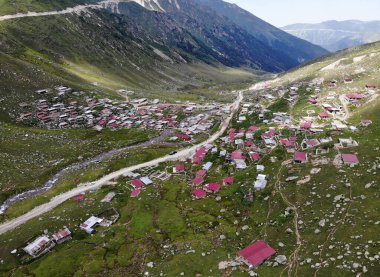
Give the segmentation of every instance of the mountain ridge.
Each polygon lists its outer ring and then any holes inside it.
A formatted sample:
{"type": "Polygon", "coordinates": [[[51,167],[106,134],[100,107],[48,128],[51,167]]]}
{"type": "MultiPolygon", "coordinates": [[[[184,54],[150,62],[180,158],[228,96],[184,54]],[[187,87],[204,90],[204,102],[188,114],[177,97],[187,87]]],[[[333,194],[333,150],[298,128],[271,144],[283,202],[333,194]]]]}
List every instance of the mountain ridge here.
{"type": "Polygon", "coordinates": [[[349,20],[341,21],[332,20],[314,24],[303,23],[288,25],[281,28],[291,34],[323,47],[333,52],[351,47],[373,42],[380,40],[380,21],[371,21],[349,20]]]}

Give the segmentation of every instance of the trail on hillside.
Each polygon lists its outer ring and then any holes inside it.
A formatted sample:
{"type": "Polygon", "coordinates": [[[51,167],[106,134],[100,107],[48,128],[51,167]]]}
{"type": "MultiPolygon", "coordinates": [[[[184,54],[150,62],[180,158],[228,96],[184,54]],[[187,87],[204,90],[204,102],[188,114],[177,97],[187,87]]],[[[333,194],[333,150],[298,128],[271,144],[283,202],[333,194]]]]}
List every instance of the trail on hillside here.
{"type": "Polygon", "coordinates": [[[96,4],[78,5],[74,7],[67,8],[63,10],[58,11],[38,12],[34,12],[20,13],[8,15],[0,16],[0,21],[29,17],[40,17],[44,16],[61,15],[68,14],[77,13],[91,9],[102,9],[111,8],[116,11],[118,11],[117,6],[120,2],[126,2],[122,0],[105,0],[96,4]]]}

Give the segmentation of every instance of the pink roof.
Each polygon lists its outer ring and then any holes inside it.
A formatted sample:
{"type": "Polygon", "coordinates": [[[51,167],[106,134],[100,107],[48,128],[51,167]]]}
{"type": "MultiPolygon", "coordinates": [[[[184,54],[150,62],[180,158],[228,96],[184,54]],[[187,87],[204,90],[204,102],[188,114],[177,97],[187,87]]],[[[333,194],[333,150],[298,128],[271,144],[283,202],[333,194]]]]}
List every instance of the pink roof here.
{"type": "Polygon", "coordinates": [[[176,170],[177,172],[181,172],[185,170],[185,164],[183,163],[177,163],[176,166],[176,170]]]}
{"type": "Polygon", "coordinates": [[[74,200],[79,202],[80,201],[84,201],[85,199],[85,195],[81,194],[77,195],[71,198],[74,200]]]}
{"type": "Polygon", "coordinates": [[[289,137],[289,141],[296,142],[297,141],[297,137],[293,136],[291,137],[289,137]]]}
{"type": "Polygon", "coordinates": [[[307,161],[307,154],[304,152],[295,152],[294,157],[294,161],[297,161],[302,162],[307,161]]]}
{"type": "Polygon", "coordinates": [[[234,180],[234,178],[232,177],[227,177],[225,178],[224,178],[223,182],[225,183],[223,184],[229,185],[233,184],[234,180]]]}
{"type": "Polygon", "coordinates": [[[329,118],[330,117],[329,114],[325,113],[326,112],[322,112],[317,115],[321,118],[329,118]]]}
{"type": "Polygon", "coordinates": [[[367,83],[366,88],[376,88],[376,85],[374,84],[370,84],[372,83],[368,84],[367,83]]]}
{"type": "Polygon", "coordinates": [[[138,179],[135,179],[131,181],[131,185],[136,189],[139,189],[145,186],[145,185],[142,181],[138,179]]]}
{"type": "Polygon", "coordinates": [[[203,187],[207,190],[209,190],[214,192],[218,192],[220,190],[221,186],[217,183],[210,183],[207,185],[203,187]]]}
{"type": "Polygon", "coordinates": [[[258,127],[253,125],[254,126],[251,126],[247,129],[250,131],[256,132],[254,131],[258,130],[258,127]]]}
{"type": "Polygon", "coordinates": [[[349,93],[351,94],[347,94],[346,97],[350,99],[360,100],[360,99],[364,98],[364,95],[355,93],[349,93]]]}
{"type": "Polygon", "coordinates": [[[257,161],[260,159],[260,154],[255,152],[251,152],[253,153],[250,153],[250,155],[252,159],[252,160],[257,161]]]}
{"type": "Polygon", "coordinates": [[[197,177],[204,177],[206,175],[207,171],[208,170],[203,169],[201,170],[199,170],[196,174],[197,177]]]}
{"type": "Polygon", "coordinates": [[[196,177],[198,178],[193,179],[192,182],[193,185],[199,185],[203,183],[204,181],[204,179],[202,178],[196,177]]]}
{"type": "Polygon", "coordinates": [[[189,140],[192,138],[188,135],[184,134],[176,134],[177,137],[184,140],[189,140]]]}
{"type": "Polygon", "coordinates": [[[137,197],[141,192],[141,190],[139,189],[134,190],[132,191],[130,196],[133,197],[137,197]]]}
{"type": "Polygon", "coordinates": [[[312,125],[310,122],[302,122],[300,126],[301,129],[310,129],[312,125]]]}
{"type": "Polygon", "coordinates": [[[309,146],[312,146],[313,147],[319,144],[318,140],[314,139],[309,139],[311,140],[306,140],[306,144],[309,146]]]}
{"type": "Polygon", "coordinates": [[[245,158],[243,152],[241,150],[237,150],[232,153],[231,154],[231,160],[245,160],[245,158]]]}
{"type": "Polygon", "coordinates": [[[316,104],[317,102],[318,101],[314,98],[309,98],[309,102],[313,104],[316,104]]]}
{"type": "Polygon", "coordinates": [[[256,241],[255,243],[239,251],[239,255],[243,257],[246,261],[254,267],[258,267],[261,264],[266,260],[276,254],[276,251],[268,245],[263,241],[256,241]]]}
{"type": "Polygon", "coordinates": [[[199,199],[199,198],[203,198],[208,194],[203,190],[199,189],[192,192],[192,193],[195,197],[199,199]]]}
{"type": "Polygon", "coordinates": [[[358,159],[357,155],[353,154],[342,154],[342,159],[344,163],[349,164],[357,164],[359,163],[359,159],[358,159]]]}
{"type": "Polygon", "coordinates": [[[204,147],[201,147],[196,153],[193,158],[193,160],[194,164],[198,164],[202,162],[202,161],[205,157],[208,151],[209,150],[204,147]]]}
{"type": "Polygon", "coordinates": [[[253,141],[250,140],[246,142],[246,146],[249,147],[251,147],[255,145],[253,141]]]}

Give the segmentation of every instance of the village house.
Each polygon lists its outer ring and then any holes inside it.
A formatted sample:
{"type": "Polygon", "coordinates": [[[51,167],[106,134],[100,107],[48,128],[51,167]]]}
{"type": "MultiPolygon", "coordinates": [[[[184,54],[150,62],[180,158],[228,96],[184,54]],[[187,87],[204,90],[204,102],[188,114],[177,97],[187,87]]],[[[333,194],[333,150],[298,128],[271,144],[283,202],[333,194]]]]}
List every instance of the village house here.
{"type": "Polygon", "coordinates": [[[232,177],[227,177],[223,179],[223,184],[227,186],[232,185],[233,185],[234,181],[234,178],[232,177]]]}
{"type": "Polygon", "coordinates": [[[132,198],[135,198],[139,196],[141,192],[141,189],[136,189],[132,191],[130,195],[132,198]]]}
{"type": "Polygon", "coordinates": [[[257,241],[251,245],[239,251],[239,255],[243,260],[245,264],[251,268],[256,268],[258,267],[268,259],[276,254],[276,251],[263,241],[259,240],[260,241],[257,241]]]}
{"type": "Polygon", "coordinates": [[[145,187],[146,186],[153,184],[153,182],[149,177],[145,176],[143,177],[140,178],[140,179],[143,184],[144,182],[145,187]]]}
{"type": "Polygon", "coordinates": [[[135,179],[131,181],[131,184],[134,189],[140,189],[144,187],[145,185],[142,181],[138,179],[135,179]]]}
{"type": "Polygon", "coordinates": [[[368,83],[365,87],[367,91],[374,91],[376,89],[376,85],[374,84],[369,83],[369,85],[368,83]]]}
{"type": "Polygon", "coordinates": [[[64,228],[60,230],[52,235],[53,240],[58,244],[62,244],[62,243],[67,241],[73,238],[71,236],[71,231],[66,227],[64,227],[64,228]]]}
{"type": "Polygon", "coordinates": [[[192,180],[192,185],[197,186],[203,184],[204,180],[204,179],[200,177],[197,177],[192,180]]]}
{"type": "Polygon", "coordinates": [[[202,188],[207,192],[210,193],[214,193],[218,192],[221,188],[221,186],[217,183],[210,183],[206,185],[202,188]]]}
{"type": "Polygon", "coordinates": [[[344,83],[347,84],[352,83],[353,82],[353,78],[348,76],[346,77],[344,77],[344,83]]]}
{"type": "Polygon", "coordinates": [[[328,113],[324,112],[320,112],[322,113],[318,113],[318,115],[319,119],[324,120],[329,119],[329,117],[330,117],[328,113]]]}
{"type": "Polygon", "coordinates": [[[203,165],[202,169],[208,171],[210,170],[213,164],[212,162],[207,162],[207,163],[203,165]]]}
{"type": "Polygon", "coordinates": [[[201,189],[198,189],[194,191],[193,190],[192,194],[196,199],[200,199],[205,197],[207,195],[206,191],[205,191],[201,189]]]}
{"type": "Polygon", "coordinates": [[[260,174],[257,177],[257,178],[254,184],[254,188],[257,190],[263,190],[266,186],[268,181],[266,179],[266,175],[260,174]]]}
{"type": "Polygon", "coordinates": [[[265,170],[265,166],[263,165],[257,165],[256,168],[257,172],[263,172],[265,170]]]}
{"type": "Polygon", "coordinates": [[[22,249],[28,254],[34,258],[36,258],[46,253],[55,246],[55,244],[47,235],[43,235],[38,237],[22,249]]]}
{"type": "Polygon", "coordinates": [[[259,153],[255,152],[250,152],[250,156],[252,160],[252,161],[256,162],[260,160],[260,158],[261,158],[259,153]]]}
{"type": "Polygon", "coordinates": [[[351,138],[347,139],[343,138],[339,138],[339,148],[343,148],[356,147],[359,145],[357,141],[356,141],[351,138]]]}
{"type": "Polygon", "coordinates": [[[103,219],[93,216],[90,217],[90,218],[85,221],[85,222],[80,224],[80,228],[85,231],[89,234],[93,234],[95,231],[95,229],[93,229],[103,221],[103,219]]]}
{"type": "Polygon", "coordinates": [[[307,153],[303,152],[295,152],[294,155],[294,159],[293,157],[294,162],[299,163],[306,163],[308,160],[307,153]]]}
{"type": "Polygon", "coordinates": [[[341,155],[343,163],[349,165],[355,165],[359,164],[359,160],[357,156],[358,155],[352,154],[343,154],[341,155]]]}
{"type": "Polygon", "coordinates": [[[230,157],[231,161],[235,164],[237,169],[245,169],[247,166],[245,160],[246,159],[245,156],[241,150],[237,150],[233,152],[232,152],[230,157]]]}
{"type": "Polygon", "coordinates": [[[317,139],[304,139],[301,144],[303,150],[310,149],[315,147],[321,144],[320,143],[317,139]]]}
{"type": "Polygon", "coordinates": [[[295,136],[293,140],[293,137],[289,137],[291,138],[282,138],[279,140],[280,144],[284,146],[286,148],[288,152],[293,152],[295,150],[296,146],[296,142],[297,138],[295,136]]]}
{"type": "Polygon", "coordinates": [[[114,192],[110,192],[99,202],[106,203],[110,203],[116,195],[116,193],[114,192]]]}
{"type": "Polygon", "coordinates": [[[173,169],[173,173],[181,173],[185,171],[185,164],[183,163],[177,163],[175,167],[173,169]]]}
{"type": "Polygon", "coordinates": [[[350,93],[345,95],[345,99],[349,102],[354,105],[357,105],[361,99],[362,100],[365,96],[364,95],[356,93],[350,93]]]}

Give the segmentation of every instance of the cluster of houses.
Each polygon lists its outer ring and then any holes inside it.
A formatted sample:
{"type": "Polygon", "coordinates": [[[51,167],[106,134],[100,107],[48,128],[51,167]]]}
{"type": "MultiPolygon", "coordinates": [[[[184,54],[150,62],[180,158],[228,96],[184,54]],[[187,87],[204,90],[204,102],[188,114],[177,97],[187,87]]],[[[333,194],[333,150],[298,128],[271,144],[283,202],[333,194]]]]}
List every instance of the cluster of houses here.
{"type": "MultiPolygon", "coordinates": [[[[173,104],[161,104],[158,99],[151,101],[145,98],[121,103],[106,99],[98,99],[95,97],[86,96],[83,101],[62,101],[64,95],[69,94],[79,94],[68,87],[61,86],[56,88],[52,91],[48,90],[38,90],[36,93],[41,96],[45,96],[45,98],[37,100],[34,104],[21,103],[20,106],[29,112],[24,112],[19,115],[18,121],[27,124],[33,124],[47,128],[94,128],[99,131],[105,128],[115,129],[122,128],[132,128],[136,127],[141,128],[161,130],[165,128],[180,128],[185,132],[191,134],[196,134],[200,132],[209,130],[213,124],[212,120],[208,120],[207,114],[197,114],[200,109],[198,105],[194,104],[189,105],[173,104]],[[53,92],[57,93],[55,97],[50,96],[53,92]]],[[[218,106],[213,106],[217,111],[218,106]]]]}
{"type": "MultiPolygon", "coordinates": [[[[70,230],[66,227],[63,228],[55,233],[49,234],[46,230],[44,235],[39,236],[28,243],[23,248],[24,251],[33,258],[37,258],[47,253],[58,244],[61,244],[67,241],[72,239],[72,234],[70,230]]],[[[92,216],[78,226],[82,230],[83,230],[89,234],[94,234],[96,226],[108,227],[115,223],[118,219],[119,215],[115,209],[111,208],[111,209],[105,211],[97,216],[92,216]]],[[[109,199],[114,197],[109,194],[104,198],[108,201],[110,201],[109,199]]],[[[16,251],[12,252],[16,254],[16,251]]]]}
{"type": "Polygon", "coordinates": [[[51,234],[52,235],[46,234],[42,235],[36,238],[32,241],[27,244],[23,249],[23,250],[33,258],[37,258],[51,250],[52,248],[56,246],[56,244],[61,244],[71,239],[71,231],[66,227],[64,227],[64,228],[55,233],[51,234]]]}

